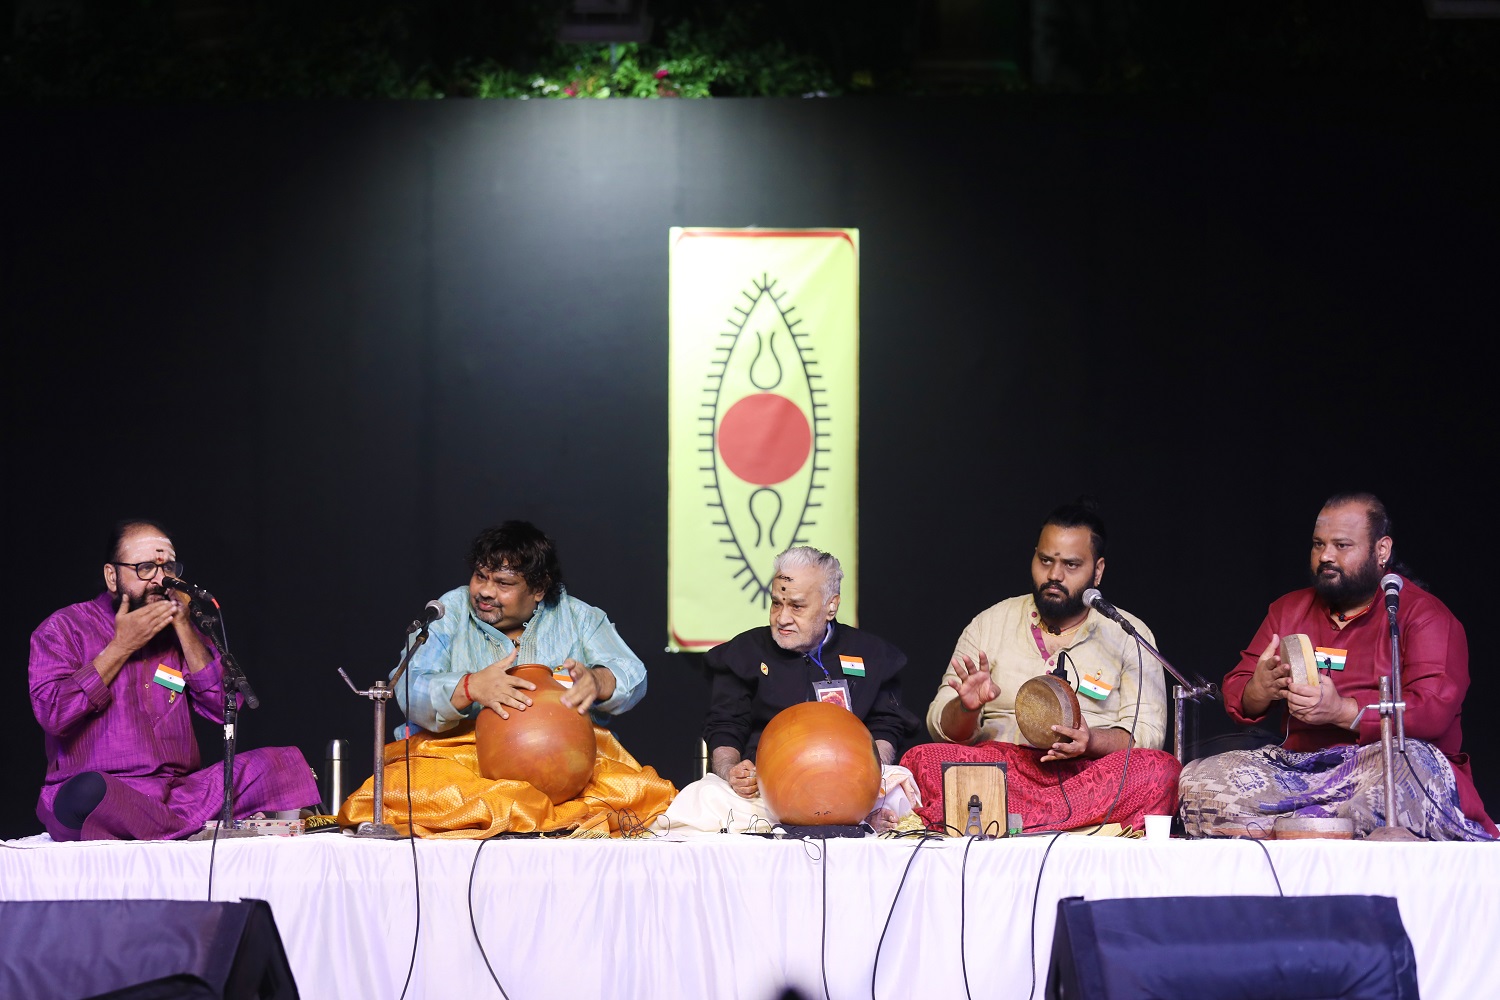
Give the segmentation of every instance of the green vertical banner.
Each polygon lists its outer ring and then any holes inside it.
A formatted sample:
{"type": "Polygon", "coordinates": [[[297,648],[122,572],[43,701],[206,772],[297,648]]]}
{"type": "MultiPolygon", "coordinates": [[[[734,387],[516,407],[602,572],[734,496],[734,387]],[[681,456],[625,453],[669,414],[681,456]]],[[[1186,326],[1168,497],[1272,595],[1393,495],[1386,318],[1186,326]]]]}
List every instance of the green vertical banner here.
{"type": "Polygon", "coordinates": [[[858,243],[857,229],[786,230],[674,228],[670,230],[669,351],[669,650],[702,651],[766,621],[773,556],[793,545],[811,545],[837,555],[845,570],[839,619],[857,625],[858,243]]]}

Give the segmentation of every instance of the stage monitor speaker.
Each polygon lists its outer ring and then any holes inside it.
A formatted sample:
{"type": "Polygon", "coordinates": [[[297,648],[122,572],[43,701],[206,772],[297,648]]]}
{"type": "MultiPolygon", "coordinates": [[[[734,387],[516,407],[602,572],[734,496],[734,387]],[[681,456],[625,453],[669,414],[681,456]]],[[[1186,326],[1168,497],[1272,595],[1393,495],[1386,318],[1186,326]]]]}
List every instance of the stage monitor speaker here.
{"type": "Polygon", "coordinates": [[[1060,900],[1045,994],[1048,1000],[1153,1000],[1419,1000],[1416,959],[1394,898],[1376,896],[1234,897],[1205,896],[1085,900],[1075,897],[1060,900]]]}
{"type": "Polygon", "coordinates": [[[259,899],[235,903],[161,900],[72,900],[66,901],[0,902],[0,997],[37,1000],[297,1000],[298,993],[269,905],[259,899]]]}

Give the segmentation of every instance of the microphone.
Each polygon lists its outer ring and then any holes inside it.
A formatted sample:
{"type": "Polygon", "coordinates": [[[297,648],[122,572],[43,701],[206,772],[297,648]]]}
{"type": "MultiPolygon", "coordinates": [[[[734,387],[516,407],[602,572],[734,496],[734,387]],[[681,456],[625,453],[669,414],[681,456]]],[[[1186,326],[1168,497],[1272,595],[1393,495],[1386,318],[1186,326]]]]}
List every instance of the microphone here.
{"type": "Polygon", "coordinates": [[[1381,578],[1380,585],[1385,595],[1385,605],[1389,613],[1395,615],[1399,604],[1399,594],[1404,585],[1402,577],[1394,573],[1390,573],[1381,578]]]}
{"type": "Polygon", "coordinates": [[[408,635],[420,630],[425,631],[434,622],[444,617],[446,612],[445,606],[438,600],[430,600],[424,607],[422,616],[411,623],[407,630],[408,635]]]}
{"type": "Polygon", "coordinates": [[[187,594],[192,600],[204,602],[212,605],[217,608],[219,603],[210,592],[203,588],[180,579],[168,576],[163,579],[163,587],[168,590],[172,590],[187,594]]]}
{"type": "Polygon", "coordinates": [[[1127,634],[1136,635],[1136,629],[1132,623],[1122,615],[1120,611],[1104,599],[1098,589],[1090,588],[1083,593],[1083,600],[1085,604],[1118,624],[1127,634]]]}

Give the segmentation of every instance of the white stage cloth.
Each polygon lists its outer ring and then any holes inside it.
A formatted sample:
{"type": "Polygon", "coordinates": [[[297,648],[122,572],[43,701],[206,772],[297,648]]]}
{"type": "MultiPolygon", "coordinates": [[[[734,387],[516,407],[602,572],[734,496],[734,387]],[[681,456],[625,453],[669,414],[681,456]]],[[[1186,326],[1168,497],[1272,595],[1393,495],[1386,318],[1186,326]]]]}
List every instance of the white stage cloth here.
{"type": "MultiPolygon", "coordinates": [[[[1489,963],[1500,931],[1500,853],[1490,844],[1295,842],[1171,841],[1036,837],[973,843],[961,881],[966,840],[932,841],[922,848],[896,901],[897,884],[919,843],[909,840],[778,841],[727,835],[686,841],[496,840],[483,845],[474,882],[473,920],[497,976],[511,1000],[574,997],[770,999],[790,985],[811,998],[824,996],[824,969],[832,999],[871,997],[892,998],[965,997],[961,947],[971,996],[1018,998],[1043,994],[1058,899],[1277,893],[1272,864],[1287,896],[1335,894],[1395,895],[1416,955],[1424,1000],[1500,996],[1500,976],[1489,963]],[[961,942],[960,886],[967,892],[961,942]]],[[[260,898],[269,901],[303,998],[398,999],[406,978],[417,920],[411,845],[322,834],[297,838],[264,837],[220,842],[214,866],[213,899],[260,898]]],[[[0,897],[7,901],[106,898],[207,899],[209,843],[10,844],[0,848],[0,897]]],[[[480,842],[425,841],[415,844],[420,876],[420,935],[408,998],[499,997],[470,928],[469,880],[480,842]]]]}

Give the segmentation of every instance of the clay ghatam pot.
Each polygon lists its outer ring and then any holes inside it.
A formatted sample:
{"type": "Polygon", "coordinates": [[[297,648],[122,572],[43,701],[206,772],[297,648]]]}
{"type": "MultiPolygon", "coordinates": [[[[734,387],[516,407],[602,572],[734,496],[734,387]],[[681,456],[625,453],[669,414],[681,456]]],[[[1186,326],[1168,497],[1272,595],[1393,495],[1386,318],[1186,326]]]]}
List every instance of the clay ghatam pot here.
{"type": "Polygon", "coordinates": [[[782,823],[807,826],[856,824],[864,820],[873,809],[880,792],[881,768],[870,732],[852,712],[829,702],[805,702],[785,709],[772,718],[763,731],[755,757],[759,784],[766,802],[782,823]]]}
{"type": "Polygon", "coordinates": [[[514,666],[507,672],[535,683],[536,689],[528,694],[534,704],[524,710],[508,709],[509,719],[503,719],[490,708],[482,709],[476,721],[476,742],[481,775],[490,780],[510,779],[526,781],[546,794],[555,805],[575,798],[587,785],[593,773],[597,747],[591,717],[561,703],[562,696],[568,689],[554,679],[551,668],[540,663],[514,666]]]}

